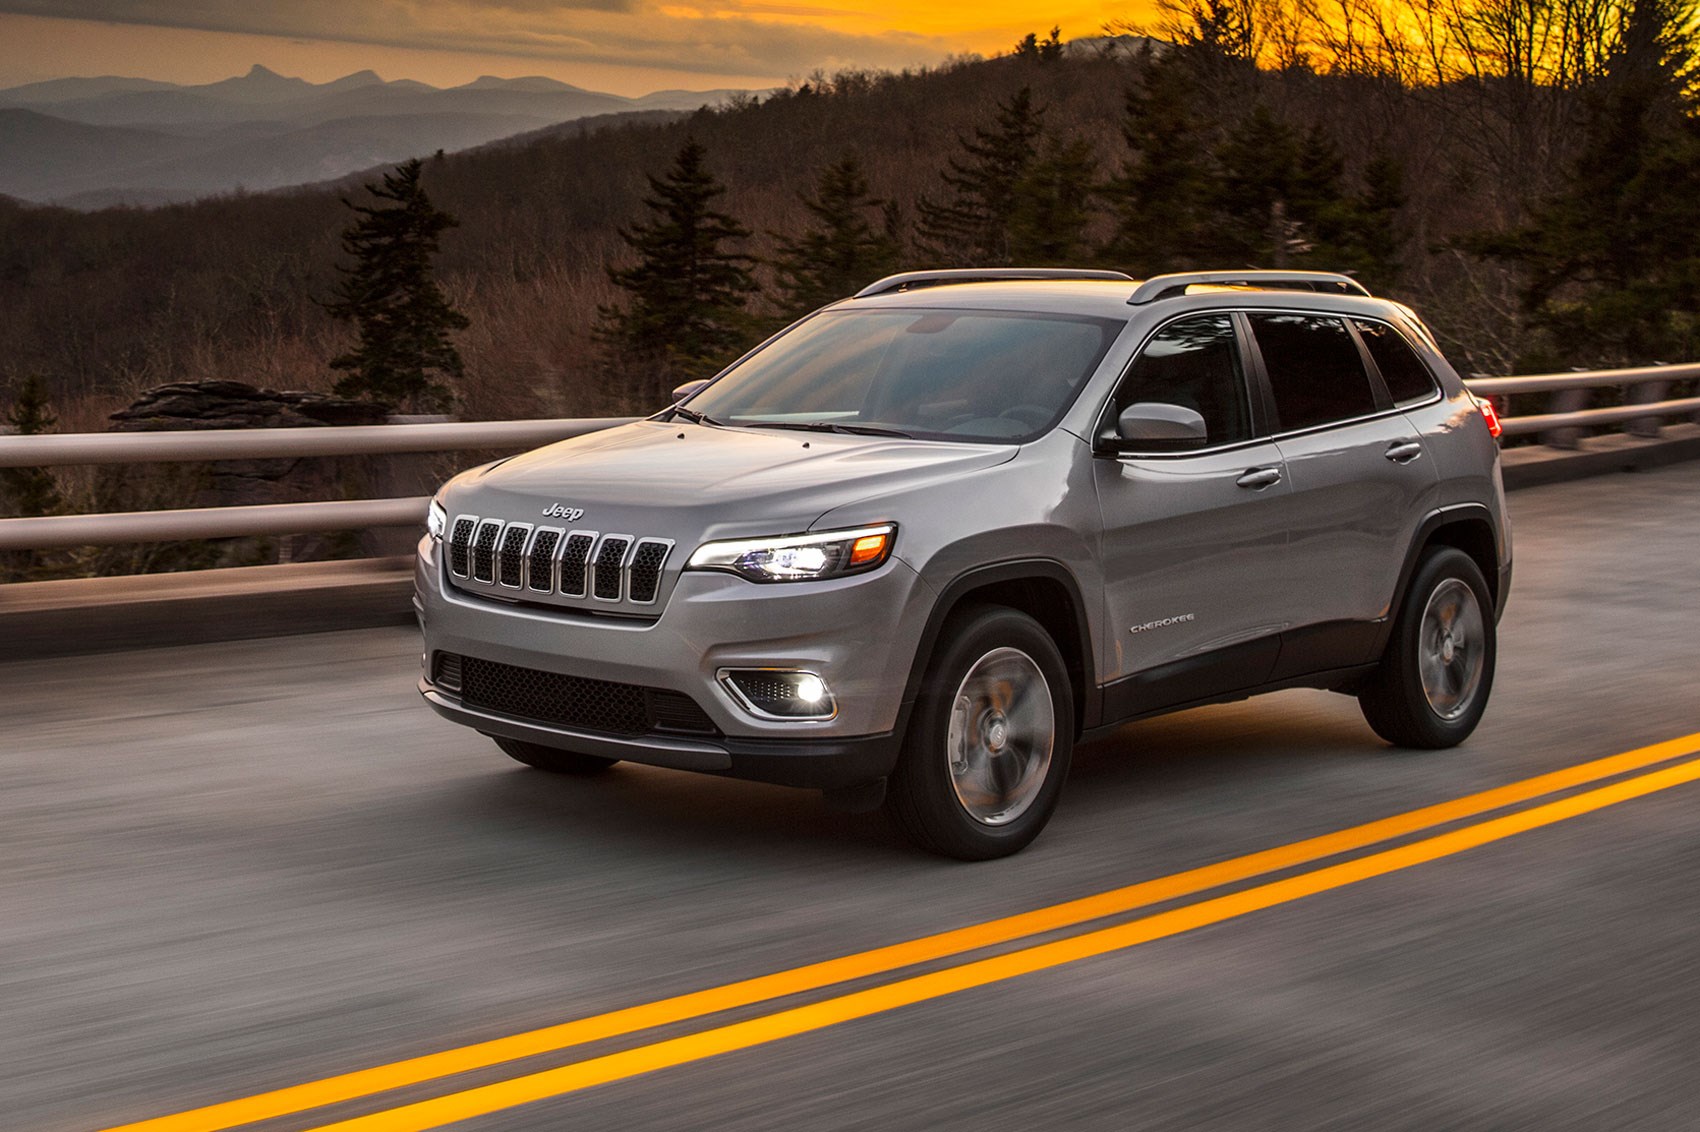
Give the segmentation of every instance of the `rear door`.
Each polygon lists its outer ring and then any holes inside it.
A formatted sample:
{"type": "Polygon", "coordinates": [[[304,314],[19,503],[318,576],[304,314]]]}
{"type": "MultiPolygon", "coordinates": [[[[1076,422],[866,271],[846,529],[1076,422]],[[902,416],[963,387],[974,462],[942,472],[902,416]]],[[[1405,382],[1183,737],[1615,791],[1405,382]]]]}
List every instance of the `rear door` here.
{"type": "Polygon", "coordinates": [[[1253,685],[1269,676],[1286,618],[1277,581],[1286,543],[1280,499],[1289,491],[1280,451],[1268,438],[1258,404],[1250,395],[1242,332],[1230,313],[1209,313],[1183,317],[1164,326],[1148,341],[1125,375],[1100,421],[1094,472],[1101,510],[1106,631],[1101,670],[1106,680],[1106,718],[1120,718],[1253,685]],[[1208,435],[1202,445],[1170,442],[1117,443],[1114,425],[1120,410],[1137,401],[1172,404],[1195,410],[1205,418],[1208,435]]]}
{"type": "Polygon", "coordinates": [[[1285,503],[1289,540],[1283,575],[1295,608],[1294,625],[1285,639],[1276,678],[1369,662],[1380,639],[1380,622],[1389,616],[1400,570],[1417,527],[1435,497],[1438,477],[1418,432],[1394,404],[1349,320],[1341,316],[1283,311],[1251,311],[1246,313],[1278,446],[1288,474],[1291,496],[1285,503]]]}

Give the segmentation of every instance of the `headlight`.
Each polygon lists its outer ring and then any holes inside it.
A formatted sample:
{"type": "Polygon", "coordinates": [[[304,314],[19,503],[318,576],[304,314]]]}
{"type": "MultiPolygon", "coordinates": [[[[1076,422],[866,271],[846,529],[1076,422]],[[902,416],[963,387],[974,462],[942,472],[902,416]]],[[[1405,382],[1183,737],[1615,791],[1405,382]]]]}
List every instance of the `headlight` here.
{"type": "Polygon", "coordinates": [[[756,582],[786,582],[833,578],[877,568],[889,558],[896,533],[894,523],[863,528],[786,537],[721,541],[704,544],[691,556],[687,568],[730,571],[756,582]]]}
{"type": "Polygon", "coordinates": [[[446,510],[438,500],[434,498],[430,504],[427,516],[427,533],[435,541],[441,541],[446,531],[446,510]]]}

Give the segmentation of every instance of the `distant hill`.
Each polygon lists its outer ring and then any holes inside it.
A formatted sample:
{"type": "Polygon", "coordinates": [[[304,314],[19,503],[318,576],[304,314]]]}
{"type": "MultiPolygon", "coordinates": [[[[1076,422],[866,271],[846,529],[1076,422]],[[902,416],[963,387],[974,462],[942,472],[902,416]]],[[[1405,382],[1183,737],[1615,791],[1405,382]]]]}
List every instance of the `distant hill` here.
{"type": "Polygon", "coordinates": [[[113,76],[84,78],[76,77],[41,81],[8,89],[0,94],[15,105],[43,105],[89,98],[116,92],[169,89],[174,85],[161,81],[113,76]]]}
{"type": "Polygon", "coordinates": [[[244,75],[208,84],[190,86],[116,77],[53,80],[0,91],[0,194],[87,209],[121,203],[154,205],[238,190],[259,191],[336,179],[358,171],[439,150],[455,151],[560,123],[629,111],[690,110],[726,100],[738,91],[665,91],[637,98],[595,92],[543,77],[505,79],[488,76],[446,90],[409,80],[386,81],[368,69],[322,85],[281,75],[257,65],[244,75]]]}
{"type": "MultiPolygon", "coordinates": [[[[622,301],[607,272],[634,260],[620,230],[651,216],[643,202],[688,137],[707,148],[709,170],[727,189],[715,204],[752,232],[734,248],[757,259],[756,317],[776,318],[774,253],[815,221],[798,194],[814,192],[823,169],[854,153],[892,226],[905,267],[927,267],[938,257],[915,237],[922,202],[948,199],[950,163],[1023,87],[1043,110],[1043,153],[1083,146],[1096,160],[1100,187],[1130,168],[1125,97],[1150,64],[1149,52],[1096,44],[1051,61],[1007,57],[900,74],[846,73],[706,113],[635,109],[538,126],[425,163],[430,198],[460,222],[443,235],[438,267],[444,291],[471,322],[456,338],[466,364],[456,411],[467,420],[653,411],[653,375],[611,370],[596,333],[601,308],[622,301]]],[[[281,389],[328,389],[336,376],[326,364],[354,340],[324,309],[349,258],[339,245],[361,182],[376,179],[380,140],[421,126],[404,116],[360,112],[320,123],[273,125],[267,135],[168,135],[153,128],[75,124],[35,108],[0,114],[0,149],[34,142],[51,127],[79,163],[104,150],[153,185],[177,185],[173,146],[201,146],[239,181],[254,187],[288,173],[322,183],[264,193],[232,193],[168,207],[87,211],[0,202],[0,394],[29,374],[46,381],[66,432],[96,429],[142,389],[172,380],[236,380],[281,389]]],[[[1287,145],[1320,135],[1343,154],[1342,188],[1361,194],[1373,154],[1409,155],[1394,231],[1403,266],[1384,292],[1416,305],[1464,365],[1506,373],[1516,338],[1517,282],[1507,267],[1463,258],[1448,243],[1507,216],[1540,169],[1570,167],[1561,149],[1517,177],[1498,176],[1446,97],[1475,109],[1476,88],[1402,93],[1362,77],[1291,71],[1223,73],[1223,85],[1198,92],[1199,154],[1209,160],[1231,137],[1242,150],[1260,107],[1278,106],[1287,145]]],[[[1122,219],[1112,185],[1092,204],[1084,251],[1052,262],[1146,273],[1155,265],[1101,251],[1122,219]]],[[[444,95],[570,97],[575,92],[474,83],[444,95]]],[[[366,106],[413,95],[368,77],[343,91],[366,106]]],[[[1209,174],[1200,196],[1239,207],[1238,186],[1209,174]]],[[[131,189],[120,199],[153,205],[175,189],[131,189]]],[[[112,201],[113,188],[69,200],[80,207],[112,201]]],[[[434,153],[421,131],[401,147],[434,153]]],[[[478,136],[467,120],[456,144],[478,136]]]]}

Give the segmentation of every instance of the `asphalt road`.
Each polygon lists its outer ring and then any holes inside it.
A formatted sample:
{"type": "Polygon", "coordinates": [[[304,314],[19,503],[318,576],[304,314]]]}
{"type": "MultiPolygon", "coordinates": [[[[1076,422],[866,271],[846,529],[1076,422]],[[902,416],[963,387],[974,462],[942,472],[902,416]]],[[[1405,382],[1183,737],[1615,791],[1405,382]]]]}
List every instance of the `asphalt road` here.
{"type": "MultiPolygon", "coordinates": [[[[382,629],[0,665],[0,1129],[100,1129],[581,1018],[970,925],[1269,849],[1700,731],[1700,464],[1532,490],[1513,496],[1518,566],[1492,705],[1477,736],[1459,750],[1415,755],[1381,746],[1346,697],[1298,691],[1134,725],[1080,752],[1059,815],[1033,848],[1011,860],[968,866],[916,855],[876,815],[835,815],[807,793],[628,766],[595,781],[558,780],[510,763],[486,741],[437,719],[417,700],[414,634],[382,629]]],[[[724,1053],[713,1034],[684,1062],[464,1121],[468,1129],[1700,1128],[1700,780],[1568,816],[1480,845],[1288,900],[1316,866],[1302,865],[1090,924],[1120,924],[1250,888],[1270,905],[1140,943],[724,1053]]],[[[599,1055],[687,1035],[842,996],[838,986],[258,1124],[259,1129],[305,1128],[599,1055]]],[[[1471,816],[1391,843],[1422,848],[1484,819],[1471,816]]],[[[1078,935],[1076,927],[966,958],[1078,935]]],[[[960,970],[959,957],[923,963],[920,973],[960,970]]],[[[893,983],[895,972],[851,983],[851,992],[893,983]]]]}

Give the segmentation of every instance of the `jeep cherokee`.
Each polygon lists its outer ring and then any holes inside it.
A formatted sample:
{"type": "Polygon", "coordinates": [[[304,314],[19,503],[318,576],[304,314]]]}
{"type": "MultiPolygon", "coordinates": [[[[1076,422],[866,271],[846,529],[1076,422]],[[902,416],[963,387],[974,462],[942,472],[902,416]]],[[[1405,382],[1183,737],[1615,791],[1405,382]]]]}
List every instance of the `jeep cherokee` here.
{"type": "Polygon", "coordinates": [[[842,808],[886,807],[919,844],[973,860],[1014,853],[1035,838],[1056,807],[1075,742],[1137,718],[1299,686],[1355,694],[1371,729],[1393,745],[1436,749],[1461,743],[1480,721],[1493,681],[1497,622],[1511,579],[1511,549],[1492,413],[1471,396],[1415,313],[1338,274],[1212,271],[1135,281],[1116,272],[991,268],[893,275],[788,327],[656,415],[461,473],[436,494],[418,555],[416,605],[426,642],[420,691],[437,713],[488,735],[512,758],[547,771],[583,775],[626,761],[821,789],[842,808]]]}

